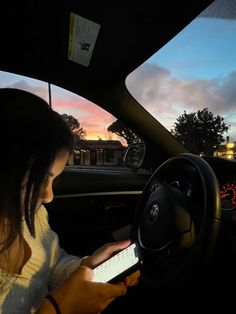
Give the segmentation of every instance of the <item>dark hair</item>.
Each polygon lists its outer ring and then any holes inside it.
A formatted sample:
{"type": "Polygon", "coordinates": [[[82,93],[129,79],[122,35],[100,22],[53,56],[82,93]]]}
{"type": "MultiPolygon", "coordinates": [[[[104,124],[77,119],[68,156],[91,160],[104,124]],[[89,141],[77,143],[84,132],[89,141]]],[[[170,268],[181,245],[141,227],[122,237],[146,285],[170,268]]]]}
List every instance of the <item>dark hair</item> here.
{"type": "Polygon", "coordinates": [[[16,237],[21,232],[22,218],[23,213],[30,232],[35,236],[34,219],[37,204],[43,184],[47,179],[50,167],[58,153],[64,150],[71,151],[73,144],[73,137],[70,129],[60,114],[52,110],[48,103],[38,96],[22,90],[9,88],[2,88],[0,91],[0,144],[1,148],[0,159],[0,223],[6,219],[10,226],[6,241],[2,245],[1,250],[9,247],[16,237]],[[24,198],[22,201],[22,184],[25,179],[25,189],[24,198]]]}

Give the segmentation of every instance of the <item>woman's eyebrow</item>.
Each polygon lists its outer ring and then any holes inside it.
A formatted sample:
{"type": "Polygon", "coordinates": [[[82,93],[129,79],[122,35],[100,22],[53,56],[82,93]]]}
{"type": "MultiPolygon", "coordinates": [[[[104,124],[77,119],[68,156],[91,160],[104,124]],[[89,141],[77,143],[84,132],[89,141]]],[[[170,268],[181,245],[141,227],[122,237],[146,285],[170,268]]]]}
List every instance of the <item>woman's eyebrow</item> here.
{"type": "Polygon", "coordinates": [[[54,174],[51,172],[49,172],[49,176],[52,177],[54,177],[54,174]]]}

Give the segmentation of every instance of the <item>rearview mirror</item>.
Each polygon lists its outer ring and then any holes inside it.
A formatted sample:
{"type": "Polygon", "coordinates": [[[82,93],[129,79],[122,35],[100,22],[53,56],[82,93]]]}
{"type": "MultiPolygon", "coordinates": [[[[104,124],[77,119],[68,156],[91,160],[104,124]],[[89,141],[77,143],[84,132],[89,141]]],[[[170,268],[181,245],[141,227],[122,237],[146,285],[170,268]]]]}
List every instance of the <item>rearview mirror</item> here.
{"type": "Polygon", "coordinates": [[[144,160],[145,155],[146,151],[146,147],[144,142],[140,142],[142,143],[135,143],[131,144],[128,146],[124,156],[124,162],[125,166],[129,168],[136,169],[140,168],[144,160]]]}

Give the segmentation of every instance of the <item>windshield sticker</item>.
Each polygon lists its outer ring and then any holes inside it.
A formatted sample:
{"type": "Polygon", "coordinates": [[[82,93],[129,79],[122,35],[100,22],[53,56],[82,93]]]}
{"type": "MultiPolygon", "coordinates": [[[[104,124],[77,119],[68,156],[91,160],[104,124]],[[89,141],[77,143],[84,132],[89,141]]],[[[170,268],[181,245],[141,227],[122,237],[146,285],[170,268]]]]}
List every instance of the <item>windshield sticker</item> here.
{"type": "Polygon", "coordinates": [[[100,29],[100,25],[94,22],[73,13],[71,13],[70,16],[69,40],[68,55],[68,59],[84,66],[89,66],[91,58],[97,37],[100,29]]]}

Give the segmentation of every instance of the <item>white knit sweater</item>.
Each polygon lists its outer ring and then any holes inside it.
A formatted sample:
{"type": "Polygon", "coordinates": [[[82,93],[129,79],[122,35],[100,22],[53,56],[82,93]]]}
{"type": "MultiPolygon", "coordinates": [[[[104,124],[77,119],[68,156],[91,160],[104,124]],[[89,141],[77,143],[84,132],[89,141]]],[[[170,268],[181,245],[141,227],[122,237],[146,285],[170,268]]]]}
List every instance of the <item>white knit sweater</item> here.
{"type": "Polygon", "coordinates": [[[20,275],[18,275],[13,285],[6,291],[0,294],[0,313],[7,314],[23,314],[34,313],[41,303],[47,293],[51,291],[61,282],[68,277],[68,275],[80,265],[81,260],[79,257],[67,254],[59,245],[57,234],[52,231],[48,223],[48,215],[45,207],[41,205],[41,208],[37,211],[35,219],[36,236],[34,239],[30,234],[25,221],[23,231],[24,237],[31,249],[31,256],[24,266],[20,275]]]}

